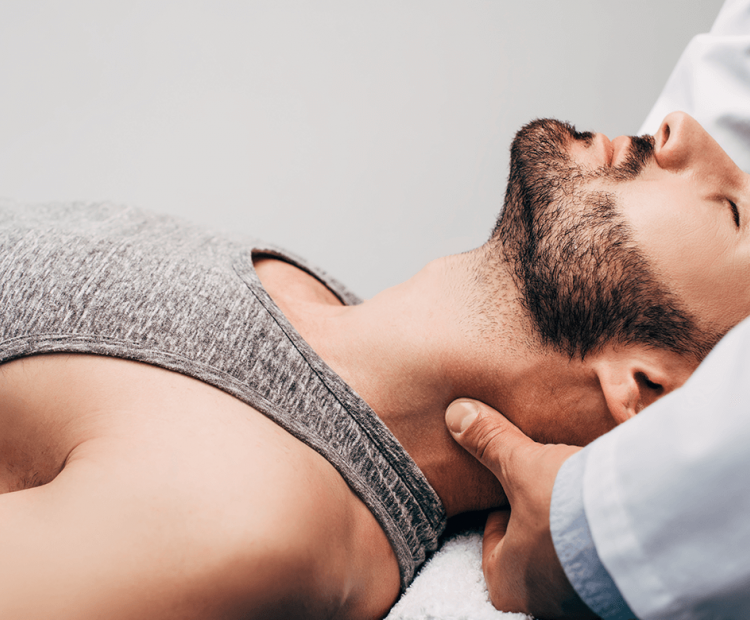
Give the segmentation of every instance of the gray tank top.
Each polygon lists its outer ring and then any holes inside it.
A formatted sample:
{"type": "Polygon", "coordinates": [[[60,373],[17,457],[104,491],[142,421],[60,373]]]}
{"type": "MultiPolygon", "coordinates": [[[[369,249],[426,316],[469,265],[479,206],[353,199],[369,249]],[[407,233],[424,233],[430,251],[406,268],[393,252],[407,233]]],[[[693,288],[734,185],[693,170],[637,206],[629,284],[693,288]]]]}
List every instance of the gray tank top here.
{"type": "Polygon", "coordinates": [[[399,561],[402,589],[408,585],[445,528],[446,516],[440,500],[414,462],[369,406],[323,362],[294,329],[263,288],[253,268],[252,253],[279,257],[318,278],[345,304],[359,303],[358,298],[322,271],[272,245],[213,234],[179,220],[113,204],[58,204],[29,206],[0,201],[0,364],[20,357],[55,352],[98,354],[149,363],[190,376],[228,392],[271,418],[282,427],[325,457],[362,499],[384,529],[399,561]]]}

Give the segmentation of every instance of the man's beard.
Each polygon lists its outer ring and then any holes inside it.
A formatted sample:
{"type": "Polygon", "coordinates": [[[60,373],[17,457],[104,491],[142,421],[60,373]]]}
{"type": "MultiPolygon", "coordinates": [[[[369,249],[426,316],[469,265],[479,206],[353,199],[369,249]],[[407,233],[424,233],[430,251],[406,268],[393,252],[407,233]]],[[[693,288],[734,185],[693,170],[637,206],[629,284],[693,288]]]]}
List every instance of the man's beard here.
{"type": "Polygon", "coordinates": [[[611,341],[620,343],[647,342],[681,352],[695,345],[694,322],[653,275],[647,260],[636,245],[626,220],[618,210],[613,191],[617,185],[636,178],[653,157],[654,140],[651,136],[631,138],[631,145],[622,165],[589,170],[571,160],[567,152],[575,140],[590,145],[594,134],[577,132],[572,125],[544,118],[528,124],[518,132],[511,147],[511,164],[504,209],[493,232],[492,241],[499,241],[521,295],[521,301],[543,343],[569,355],[582,357],[611,341]]]}

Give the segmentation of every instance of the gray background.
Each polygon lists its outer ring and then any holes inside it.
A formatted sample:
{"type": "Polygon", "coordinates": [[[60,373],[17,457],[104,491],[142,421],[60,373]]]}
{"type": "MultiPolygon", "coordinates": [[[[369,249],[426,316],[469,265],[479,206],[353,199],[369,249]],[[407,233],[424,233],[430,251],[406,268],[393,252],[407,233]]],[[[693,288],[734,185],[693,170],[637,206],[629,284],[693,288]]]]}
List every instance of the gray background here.
{"type": "Polygon", "coordinates": [[[179,215],[223,230],[247,232],[281,244],[315,261],[366,297],[408,277],[436,256],[470,249],[484,241],[502,204],[510,139],[521,124],[538,116],[555,116],[612,136],[637,131],[687,42],[695,33],[708,31],[722,0],[435,0],[197,1],[84,1],[0,0],[0,196],[26,201],[106,199],[179,215]]]}

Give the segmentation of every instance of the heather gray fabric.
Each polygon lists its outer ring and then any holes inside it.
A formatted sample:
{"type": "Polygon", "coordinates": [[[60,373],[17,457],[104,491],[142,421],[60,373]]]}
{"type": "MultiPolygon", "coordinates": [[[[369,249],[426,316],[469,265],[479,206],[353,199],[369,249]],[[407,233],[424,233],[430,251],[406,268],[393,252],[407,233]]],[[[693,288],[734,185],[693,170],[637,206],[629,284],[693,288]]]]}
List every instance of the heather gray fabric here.
{"type": "Polygon", "coordinates": [[[149,363],[193,377],[219,388],[259,410],[328,459],[377,518],[389,538],[400,565],[402,587],[406,587],[429,552],[435,549],[446,520],[443,506],[420,470],[367,404],[327,366],[301,338],[260,285],[252,264],[251,253],[272,254],[304,269],[322,281],[346,304],[358,303],[358,298],[323,272],[278,248],[251,240],[219,236],[177,220],[114,204],[58,204],[29,206],[0,201],[0,364],[24,356],[53,352],[73,352],[106,355],[149,363]]]}

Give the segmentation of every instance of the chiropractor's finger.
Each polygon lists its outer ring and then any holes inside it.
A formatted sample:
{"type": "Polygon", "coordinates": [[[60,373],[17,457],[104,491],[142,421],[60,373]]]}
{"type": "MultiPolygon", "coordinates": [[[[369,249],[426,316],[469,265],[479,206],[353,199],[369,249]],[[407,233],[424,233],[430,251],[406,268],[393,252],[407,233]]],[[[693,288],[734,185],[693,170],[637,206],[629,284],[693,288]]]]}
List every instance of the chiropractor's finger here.
{"type": "Polygon", "coordinates": [[[446,412],[446,424],[454,439],[473,456],[494,473],[510,498],[516,477],[524,475],[525,467],[515,468],[513,462],[525,462],[534,458],[533,452],[542,447],[530,439],[500,413],[481,402],[467,399],[460,399],[451,403],[446,412]]]}
{"type": "Polygon", "coordinates": [[[489,555],[496,549],[506,535],[510,518],[510,510],[505,509],[492,512],[488,515],[484,531],[483,544],[483,563],[486,565],[489,559],[489,555]]]}
{"type": "MultiPolygon", "coordinates": [[[[485,575],[491,600],[497,608],[506,611],[520,611],[525,609],[521,601],[523,597],[523,588],[518,586],[518,560],[513,556],[511,548],[510,561],[504,561],[508,554],[504,546],[507,541],[508,530],[511,519],[511,511],[506,509],[489,513],[487,518],[482,541],[482,568],[485,575]]],[[[511,536],[510,543],[512,548],[514,530],[511,530],[511,536]]]]}
{"type": "Polygon", "coordinates": [[[525,589],[521,578],[524,572],[520,566],[525,561],[512,551],[517,545],[518,532],[514,529],[510,529],[512,516],[510,510],[500,510],[489,514],[485,526],[482,544],[482,566],[491,600],[498,609],[505,611],[527,611],[524,601],[525,595],[525,589]]]}

